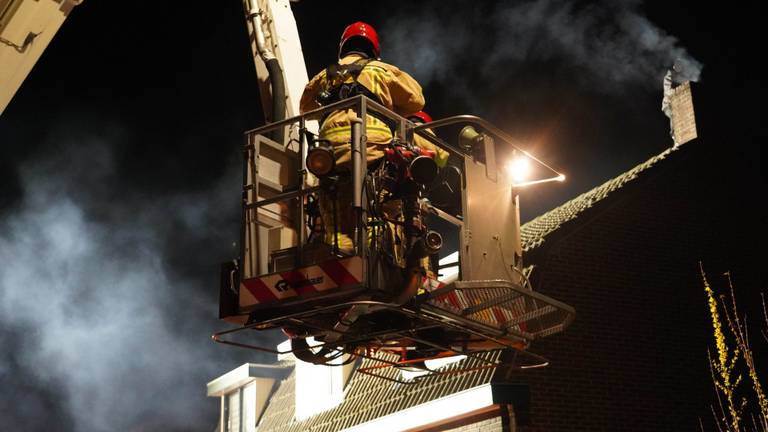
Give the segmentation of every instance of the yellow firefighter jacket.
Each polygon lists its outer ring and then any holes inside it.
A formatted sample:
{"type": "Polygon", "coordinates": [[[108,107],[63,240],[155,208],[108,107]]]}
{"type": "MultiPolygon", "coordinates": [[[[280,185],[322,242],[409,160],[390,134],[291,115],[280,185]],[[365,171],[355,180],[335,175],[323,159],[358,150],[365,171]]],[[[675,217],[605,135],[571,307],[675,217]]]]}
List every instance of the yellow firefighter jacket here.
{"type": "MultiPolygon", "coordinates": [[[[450,155],[447,151],[437,146],[427,139],[417,134],[414,134],[414,145],[422,149],[434,151],[435,153],[435,160],[438,166],[438,167],[442,168],[446,165],[450,155]]],[[[434,132],[430,129],[424,129],[423,131],[430,135],[435,136],[434,132]]]]}
{"type": "MultiPolygon", "coordinates": [[[[382,105],[403,116],[421,110],[425,103],[421,87],[411,76],[392,65],[377,60],[373,60],[365,64],[356,81],[377,97],[382,105]]],[[[352,109],[337,111],[326,117],[320,127],[319,135],[321,139],[329,140],[333,146],[337,166],[342,167],[348,166],[351,160],[350,127],[350,118],[356,117],[352,109]]],[[[384,157],[385,146],[392,141],[392,132],[382,120],[369,115],[366,121],[367,137],[368,162],[384,157]]],[[[317,100],[319,93],[331,87],[326,76],[326,70],[323,70],[310,80],[303,93],[300,103],[300,111],[304,113],[322,106],[317,100]]],[[[339,64],[346,65],[365,59],[359,54],[352,53],[339,60],[339,64]]],[[[350,83],[355,79],[349,76],[345,82],[350,83]]]]}

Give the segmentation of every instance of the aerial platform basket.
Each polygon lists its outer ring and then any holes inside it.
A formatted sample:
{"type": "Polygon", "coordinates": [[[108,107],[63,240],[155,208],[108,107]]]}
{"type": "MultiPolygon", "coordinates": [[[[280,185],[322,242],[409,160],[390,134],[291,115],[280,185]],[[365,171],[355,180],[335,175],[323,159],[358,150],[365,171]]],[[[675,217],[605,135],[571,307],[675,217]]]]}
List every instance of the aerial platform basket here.
{"type": "MultiPolygon", "coordinates": [[[[217,333],[213,338],[218,342],[278,354],[294,353],[298,358],[333,366],[342,355],[349,362],[359,357],[371,360],[372,364],[357,371],[382,378],[410,384],[430,376],[448,373],[454,374],[503,365],[509,367],[523,369],[542,367],[548,364],[548,359],[529,351],[530,342],[561,331],[573,320],[574,312],[570,306],[505,280],[455,282],[444,286],[431,280],[434,289],[421,293],[406,305],[367,300],[361,300],[318,306],[323,296],[316,297],[315,306],[300,312],[260,319],[269,315],[254,312],[245,326],[217,333]],[[289,351],[281,351],[232,338],[237,331],[263,328],[310,329],[317,334],[325,334],[326,338],[316,338],[309,344],[292,345],[289,351]],[[424,362],[451,356],[467,356],[471,361],[463,362],[446,371],[430,369],[424,362]],[[355,309],[365,311],[351,326],[329,325],[335,318],[355,309]],[[410,381],[386,371],[390,367],[407,369],[412,372],[423,372],[410,381]],[[510,351],[515,355],[500,355],[498,351],[510,351]]],[[[283,305],[285,311],[294,303],[309,304],[294,298],[283,305]]],[[[363,296],[364,291],[356,291],[358,298],[363,296]]]]}
{"type": "MultiPolygon", "coordinates": [[[[379,367],[408,367],[440,373],[422,365],[426,359],[460,355],[471,357],[489,367],[505,364],[520,367],[544,366],[548,361],[528,350],[533,341],[565,330],[576,314],[570,306],[533,291],[523,270],[517,190],[499,161],[519,154],[512,139],[489,123],[475,116],[457,116],[418,126],[365,97],[357,96],[306,114],[248,132],[243,169],[243,222],[240,258],[221,267],[220,318],[239,326],[213,335],[217,342],[277,353],[274,349],[234,338],[240,330],[280,328],[293,339],[292,351],[301,360],[331,365],[343,356],[349,360],[359,357],[373,359],[376,365],[360,372],[378,374],[379,367]],[[423,258],[408,260],[411,249],[394,252],[397,221],[383,212],[378,201],[384,170],[369,170],[366,163],[366,121],[353,122],[351,130],[352,172],[318,180],[305,169],[308,150],[321,144],[307,131],[310,120],[340,109],[353,110],[361,120],[373,113],[393,124],[394,145],[412,146],[421,139],[449,153],[448,164],[432,184],[420,183],[409,198],[402,198],[402,209],[418,216],[420,229],[436,232],[443,243],[423,258]],[[337,242],[326,244],[328,225],[323,236],[314,234],[319,224],[312,218],[312,206],[318,202],[338,204],[351,201],[350,219],[354,221],[353,250],[341,251],[337,242]],[[433,130],[463,127],[456,145],[438,139],[433,130]],[[278,129],[286,132],[286,144],[273,141],[270,137],[278,129]],[[485,354],[508,349],[516,356],[485,354]],[[347,190],[350,196],[340,196],[338,190],[347,190]]],[[[526,153],[545,172],[552,169],[526,153]]],[[[562,177],[558,175],[528,183],[538,183],[562,177]]]]}

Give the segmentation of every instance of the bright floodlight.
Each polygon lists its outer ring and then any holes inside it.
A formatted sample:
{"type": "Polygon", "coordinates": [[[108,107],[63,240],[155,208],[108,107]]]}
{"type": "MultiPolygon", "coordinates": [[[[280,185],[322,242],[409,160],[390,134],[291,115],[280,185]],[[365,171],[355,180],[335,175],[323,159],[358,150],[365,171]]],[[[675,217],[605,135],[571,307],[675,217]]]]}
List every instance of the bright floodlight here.
{"type": "Polygon", "coordinates": [[[530,171],[530,164],[528,158],[518,156],[507,164],[507,171],[510,176],[514,182],[518,183],[524,181],[527,177],[530,171]]]}

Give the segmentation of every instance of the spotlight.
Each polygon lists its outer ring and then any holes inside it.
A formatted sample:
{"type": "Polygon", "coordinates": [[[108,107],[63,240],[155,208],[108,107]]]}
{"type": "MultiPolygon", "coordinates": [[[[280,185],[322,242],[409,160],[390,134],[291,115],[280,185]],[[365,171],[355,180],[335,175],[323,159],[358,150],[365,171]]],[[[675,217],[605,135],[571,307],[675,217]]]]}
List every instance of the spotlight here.
{"type": "Polygon", "coordinates": [[[528,158],[518,156],[507,164],[506,168],[507,172],[514,182],[518,183],[524,181],[527,177],[530,171],[530,164],[528,158]]]}
{"type": "Polygon", "coordinates": [[[328,175],[334,170],[335,164],[335,158],[332,150],[326,147],[315,147],[310,149],[306,158],[306,165],[308,170],[317,177],[323,177],[328,175]]]}
{"type": "Polygon", "coordinates": [[[443,240],[441,235],[438,232],[429,230],[426,234],[424,239],[425,245],[429,254],[433,254],[438,252],[441,248],[443,244],[443,240]]]}
{"type": "Polygon", "coordinates": [[[411,177],[415,182],[423,185],[431,183],[436,177],[438,173],[438,167],[434,159],[427,156],[418,156],[410,163],[409,170],[411,177]]]}

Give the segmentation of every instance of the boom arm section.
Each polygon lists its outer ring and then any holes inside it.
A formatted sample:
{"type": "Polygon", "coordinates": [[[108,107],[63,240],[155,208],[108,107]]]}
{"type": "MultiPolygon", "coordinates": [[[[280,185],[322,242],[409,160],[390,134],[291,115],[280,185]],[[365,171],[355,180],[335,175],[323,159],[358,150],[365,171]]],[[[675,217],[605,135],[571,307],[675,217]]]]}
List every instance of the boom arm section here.
{"type": "Polygon", "coordinates": [[[2,113],[16,92],[28,75],[68,15],[74,7],[80,4],[83,0],[0,0],[0,115],[2,113]]]}
{"type": "Polygon", "coordinates": [[[299,115],[299,102],[305,86],[308,82],[308,76],[295,19],[288,0],[242,0],[245,12],[248,18],[247,23],[257,75],[259,83],[261,102],[269,122],[274,122],[276,118],[285,118],[299,115]],[[275,116],[271,111],[273,93],[269,73],[263,54],[265,49],[278,60],[285,85],[285,115],[281,117],[275,116]]]}

